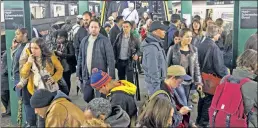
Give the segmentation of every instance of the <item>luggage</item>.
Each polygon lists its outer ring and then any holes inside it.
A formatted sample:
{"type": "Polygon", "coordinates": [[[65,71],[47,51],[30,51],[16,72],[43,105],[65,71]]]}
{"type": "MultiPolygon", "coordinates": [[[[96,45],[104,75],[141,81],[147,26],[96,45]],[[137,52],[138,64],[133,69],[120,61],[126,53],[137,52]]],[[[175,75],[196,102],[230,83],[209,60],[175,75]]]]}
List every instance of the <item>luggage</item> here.
{"type": "Polygon", "coordinates": [[[243,128],[248,126],[247,114],[244,111],[244,104],[241,89],[242,85],[243,85],[250,80],[246,78],[240,80],[232,77],[233,76],[226,76],[224,82],[217,86],[217,88],[214,96],[213,97],[212,103],[209,109],[209,117],[210,127],[241,127],[243,128]]]}

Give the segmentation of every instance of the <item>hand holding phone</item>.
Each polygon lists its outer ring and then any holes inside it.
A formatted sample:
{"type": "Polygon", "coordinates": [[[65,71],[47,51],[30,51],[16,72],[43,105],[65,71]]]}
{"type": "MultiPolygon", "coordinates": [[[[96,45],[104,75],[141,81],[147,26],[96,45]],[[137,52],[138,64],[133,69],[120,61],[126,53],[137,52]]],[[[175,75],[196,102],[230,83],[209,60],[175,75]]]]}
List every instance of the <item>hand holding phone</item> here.
{"type": "Polygon", "coordinates": [[[12,49],[16,48],[18,45],[19,44],[16,40],[16,39],[15,37],[12,41],[12,49]]]}
{"type": "Polygon", "coordinates": [[[34,56],[31,54],[28,59],[28,62],[33,63],[34,61],[34,56]]]}

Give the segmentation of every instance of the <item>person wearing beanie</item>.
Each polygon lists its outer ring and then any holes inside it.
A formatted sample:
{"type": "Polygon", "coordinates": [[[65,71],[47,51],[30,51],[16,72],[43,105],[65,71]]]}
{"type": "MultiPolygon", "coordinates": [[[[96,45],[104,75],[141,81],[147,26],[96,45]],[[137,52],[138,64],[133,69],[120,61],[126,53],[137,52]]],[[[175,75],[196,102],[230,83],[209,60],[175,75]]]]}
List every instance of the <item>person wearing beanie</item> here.
{"type": "Polygon", "coordinates": [[[106,99],[102,98],[94,98],[94,99],[90,101],[87,105],[86,110],[85,108],[84,114],[86,118],[86,120],[91,120],[89,119],[96,118],[105,121],[105,123],[110,124],[112,128],[113,127],[127,127],[130,123],[130,119],[127,113],[118,105],[112,107],[110,101],[106,99]]]}
{"type": "Polygon", "coordinates": [[[96,68],[93,68],[91,78],[91,86],[100,92],[106,95],[107,95],[107,97],[110,101],[112,106],[120,105],[122,109],[126,111],[129,116],[131,120],[131,124],[133,122],[132,118],[133,118],[133,120],[137,113],[137,107],[135,102],[134,97],[135,96],[137,87],[132,83],[129,82],[125,80],[112,80],[112,78],[105,72],[96,68]]]}
{"type": "Polygon", "coordinates": [[[30,100],[31,107],[35,109],[35,113],[40,116],[40,117],[45,119],[45,127],[80,127],[82,124],[85,118],[82,110],[72,103],[68,96],[66,95],[62,92],[58,90],[55,94],[45,89],[40,89],[36,91],[35,91],[30,100]]]}

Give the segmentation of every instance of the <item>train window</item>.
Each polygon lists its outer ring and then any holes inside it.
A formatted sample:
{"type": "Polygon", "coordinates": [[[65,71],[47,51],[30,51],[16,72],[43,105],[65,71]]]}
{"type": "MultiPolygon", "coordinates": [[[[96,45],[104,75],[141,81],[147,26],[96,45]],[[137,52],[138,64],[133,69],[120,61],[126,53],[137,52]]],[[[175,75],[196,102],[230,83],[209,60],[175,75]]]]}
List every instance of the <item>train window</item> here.
{"type": "Polygon", "coordinates": [[[1,2],[1,22],[4,22],[4,4],[5,3],[1,2]]]}
{"type": "Polygon", "coordinates": [[[78,15],[78,10],[77,5],[72,5],[74,4],[70,5],[69,6],[69,15],[78,15]]]}
{"type": "Polygon", "coordinates": [[[54,9],[54,17],[65,16],[65,5],[57,4],[55,4],[53,5],[54,9]]]}
{"type": "Polygon", "coordinates": [[[41,4],[30,4],[31,8],[31,12],[32,16],[31,17],[32,19],[45,18],[45,7],[40,5],[41,4]]]}

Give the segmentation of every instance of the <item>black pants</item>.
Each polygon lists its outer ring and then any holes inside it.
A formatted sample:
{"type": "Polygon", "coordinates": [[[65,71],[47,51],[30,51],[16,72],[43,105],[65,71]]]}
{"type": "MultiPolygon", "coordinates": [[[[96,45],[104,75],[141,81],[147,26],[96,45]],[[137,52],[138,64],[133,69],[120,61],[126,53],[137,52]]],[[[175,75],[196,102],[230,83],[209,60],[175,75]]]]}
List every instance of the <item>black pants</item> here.
{"type": "Polygon", "coordinates": [[[198,104],[198,115],[196,120],[196,124],[202,127],[208,127],[209,125],[209,119],[208,110],[212,102],[213,95],[210,95],[205,93],[205,97],[204,98],[200,98],[198,104]]]}
{"type": "MultiPolygon", "coordinates": [[[[72,74],[70,70],[66,72],[63,72],[63,77],[68,87],[69,92],[70,92],[71,84],[71,79],[70,81],[71,75],[72,74]]],[[[69,94],[69,93],[68,92],[68,94],[69,94]]]]}
{"type": "Polygon", "coordinates": [[[132,83],[133,83],[133,69],[132,62],[130,62],[127,60],[118,60],[117,64],[116,65],[118,72],[119,81],[120,80],[127,80],[132,83]]]}
{"type": "Polygon", "coordinates": [[[5,106],[6,112],[11,110],[9,108],[8,106],[10,102],[9,103],[10,99],[10,94],[9,96],[10,92],[9,90],[2,90],[1,95],[1,100],[3,104],[4,108],[5,106]]]}
{"type": "Polygon", "coordinates": [[[137,67],[139,72],[143,71],[142,70],[141,66],[142,60],[143,59],[140,60],[139,58],[137,61],[137,67]]]}

